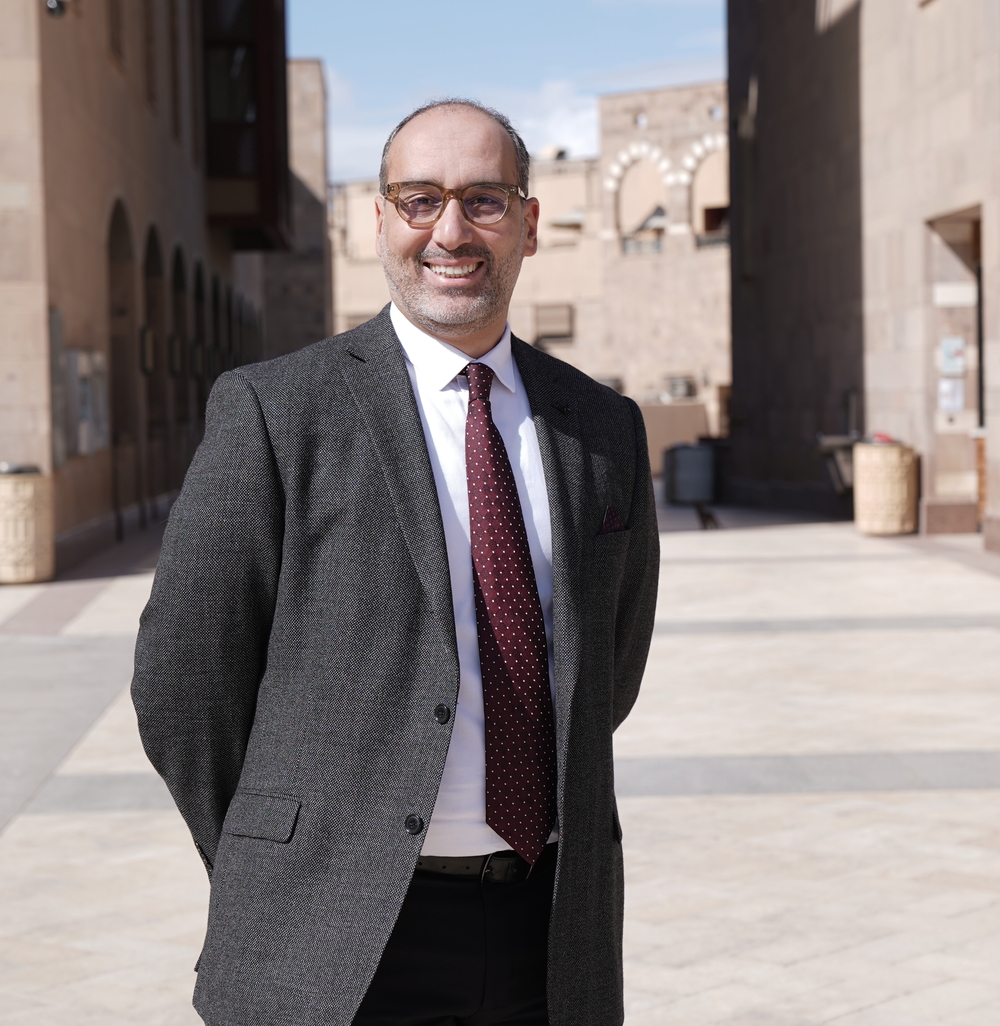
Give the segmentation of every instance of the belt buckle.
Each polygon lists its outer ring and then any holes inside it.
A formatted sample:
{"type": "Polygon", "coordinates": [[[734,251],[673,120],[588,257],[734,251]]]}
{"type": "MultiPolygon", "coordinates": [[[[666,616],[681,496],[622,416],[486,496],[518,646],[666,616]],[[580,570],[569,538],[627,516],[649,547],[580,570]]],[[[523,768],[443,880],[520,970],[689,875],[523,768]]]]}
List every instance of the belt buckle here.
{"type": "MultiPolygon", "coordinates": [[[[488,881],[488,872],[494,857],[499,852],[492,852],[485,860],[480,876],[480,883],[484,883],[488,881]]],[[[523,880],[529,879],[536,865],[528,863],[528,871],[524,876],[523,880]]],[[[516,881],[505,880],[501,882],[507,883],[516,881]]],[[[515,859],[520,857],[514,852],[515,859]]],[[[500,881],[489,881],[499,883],[500,881]]],[[[517,864],[511,860],[515,866],[517,864]]]]}

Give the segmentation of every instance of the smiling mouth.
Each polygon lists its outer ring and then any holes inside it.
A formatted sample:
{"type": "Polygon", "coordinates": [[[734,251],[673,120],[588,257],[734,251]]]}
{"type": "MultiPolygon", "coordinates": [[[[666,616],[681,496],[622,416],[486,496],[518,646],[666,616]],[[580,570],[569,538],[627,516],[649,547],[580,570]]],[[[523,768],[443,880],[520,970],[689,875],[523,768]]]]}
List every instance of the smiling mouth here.
{"type": "Polygon", "coordinates": [[[424,266],[433,273],[440,277],[449,278],[457,278],[469,276],[475,272],[485,262],[480,260],[457,266],[443,265],[425,262],[424,266]]]}

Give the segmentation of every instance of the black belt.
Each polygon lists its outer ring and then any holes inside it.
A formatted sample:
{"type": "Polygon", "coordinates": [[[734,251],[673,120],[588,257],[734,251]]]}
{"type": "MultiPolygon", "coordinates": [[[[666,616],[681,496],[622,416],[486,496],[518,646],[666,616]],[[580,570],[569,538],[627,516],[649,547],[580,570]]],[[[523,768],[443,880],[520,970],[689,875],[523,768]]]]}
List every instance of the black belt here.
{"type": "Polygon", "coordinates": [[[534,868],[550,853],[555,854],[558,845],[554,843],[546,846],[538,862],[533,866],[514,851],[506,850],[478,856],[458,857],[422,856],[417,860],[416,868],[419,872],[449,877],[474,878],[484,882],[503,884],[519,882],[529,878],[534,868]]]}

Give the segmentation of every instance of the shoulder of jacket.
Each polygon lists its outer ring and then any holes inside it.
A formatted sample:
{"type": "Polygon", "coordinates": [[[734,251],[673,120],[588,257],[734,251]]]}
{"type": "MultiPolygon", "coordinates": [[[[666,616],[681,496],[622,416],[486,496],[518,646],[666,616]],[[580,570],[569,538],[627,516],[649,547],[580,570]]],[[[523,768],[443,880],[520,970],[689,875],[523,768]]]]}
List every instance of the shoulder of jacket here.
{"type": "Polygon", "coordinates": [[[522,376],[526,369],[529,374],[538,375],[548,379],[569,395],[574,393],[589,401],[596,401],[600,406],[630,417],[633,408],[637,409],[634,401],[588,375],[565,361],[540,350],[512,335],[512,347],[522,376]]]}
{"type": "Polygon", "coordinates": [[[324,339],[295,351],[270,360],[244,365],[230,372],[245,378],[257,392],[318,387],[329,390],[331,374],[346,360],[363,363],[398,342],[392,328],[387,307],[374,318],[346,332],[324,339]]]}

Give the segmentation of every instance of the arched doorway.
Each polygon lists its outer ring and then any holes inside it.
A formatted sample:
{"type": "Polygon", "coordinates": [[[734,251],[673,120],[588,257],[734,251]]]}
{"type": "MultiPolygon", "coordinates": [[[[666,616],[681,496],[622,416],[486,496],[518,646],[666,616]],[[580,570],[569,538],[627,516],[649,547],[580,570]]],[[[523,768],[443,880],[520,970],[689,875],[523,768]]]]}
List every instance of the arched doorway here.
{"type": "Polygon", "coordinates": [[[222,316],[220,286],[218,277],[213,275],[211,282],[211,330],[208,384],[210,389],[215,380],[223,370],[222,362],[223,358],[222,347],[222,316]]]}
{"type": "Polygon", "coordinates": [[[143,307],[144,321],[141,333],[140,360],[146,383],[147,414],[146,419],[147,450],[146,475],[147,494],[155,516],[157,498],[170,491],[176,476],[173,465],[173,398],[169,386],[169,363],[166,336],[166,316],[163,260],[157,230],[152,226],[147,234],[143,267],[143,307]]]}
{"type": "Polygon", "coordinates": [[[206,295],[203,267],[199,262],[194,269],[194,309],[193,344],[191,348],[191,366],[195,392],[194,422],[196,441],[200,441],[204,428],[204,419],[207,396],[206,382],[208,374],[208,343],[206,295]]]}
{"type": "Polygon", "coordinates": [[[182,472],[187,468],[192,452],[192,394],[193,386],[189,365],[188,293],[184,257],[179,247],[174,250],[171,272],[171,316],[172,328],[168,346],[169,366],[174,404],[175,421],[180,449],[178,455],[182,472]]]}
{"type": "Polygon", "coordinates": [[[133,243],[129,219],[122,201],[116,201],[109,225],[107,249],[108,275],[109,346],[111,365],[112,496],[117,540],[123,539],[125,511],[137,506],[141,522],[146,522],[142,483],[144,476],[144,401],[140,391],[139,368],[135,350],[136,322],[133,243]]]}

